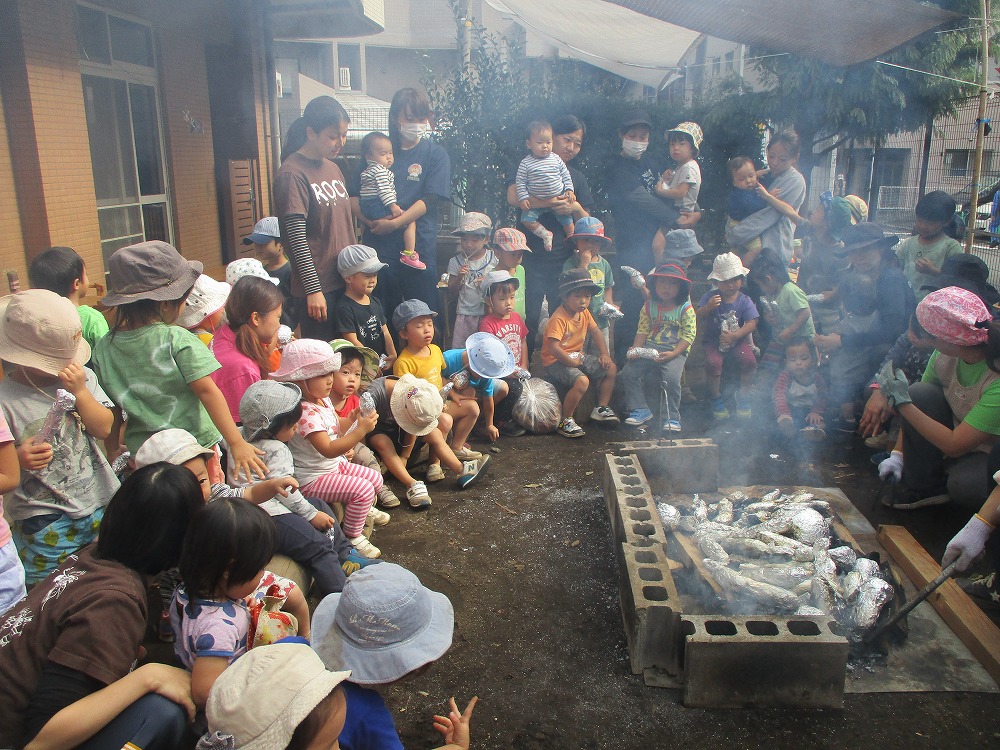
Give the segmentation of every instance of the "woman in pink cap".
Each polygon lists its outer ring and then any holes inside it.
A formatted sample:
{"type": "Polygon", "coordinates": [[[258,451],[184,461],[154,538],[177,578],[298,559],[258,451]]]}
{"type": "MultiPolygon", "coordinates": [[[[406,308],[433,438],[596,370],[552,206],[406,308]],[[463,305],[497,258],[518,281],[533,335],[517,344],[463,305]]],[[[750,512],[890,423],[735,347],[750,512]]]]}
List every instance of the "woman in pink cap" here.
{"type": "Polygon", "coordinates": [[[876,376],[878,387],[903,419],[903,451],[894,451],[880,466],[880,476],[902,482],[902,487],[896,490],[892,507],[902,511],[952,502],[978,509],[992,489],[991,477],[1000,466],[1000,452],[996,447],[1000,433],[1000,324],[994,323],[991,312],[977,295],[959,287],[947,287],[929,294],[916,308],[918,334],[932,339],[935,348],[920,382],[908,385],[904,374],[888,363],[876,376]]]}

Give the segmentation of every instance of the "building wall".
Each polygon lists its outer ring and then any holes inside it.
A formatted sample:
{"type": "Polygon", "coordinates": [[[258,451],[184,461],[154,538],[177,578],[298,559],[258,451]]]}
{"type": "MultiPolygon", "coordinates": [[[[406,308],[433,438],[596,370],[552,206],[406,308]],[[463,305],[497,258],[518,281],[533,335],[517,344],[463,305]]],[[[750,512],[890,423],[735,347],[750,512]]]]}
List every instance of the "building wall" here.
{"type": "MultiPolygon", "coordinates": [[[[8,272],[15,271],[26,284],[27,274],[27,265],[23,251],[23,241],[21,223],[16,196],[15,178],[8,148],[0,147],[0,195],[8,196],[0,202],[0,237],[4,238],[0,246],[0,271],[5,277],[8,272]]],[[[0,144],[6,144],[8,140],[2,93],[0,93],[0,144]]],[[[6,293],[6,287],[0,278],[0,288],[6,293]]]]}

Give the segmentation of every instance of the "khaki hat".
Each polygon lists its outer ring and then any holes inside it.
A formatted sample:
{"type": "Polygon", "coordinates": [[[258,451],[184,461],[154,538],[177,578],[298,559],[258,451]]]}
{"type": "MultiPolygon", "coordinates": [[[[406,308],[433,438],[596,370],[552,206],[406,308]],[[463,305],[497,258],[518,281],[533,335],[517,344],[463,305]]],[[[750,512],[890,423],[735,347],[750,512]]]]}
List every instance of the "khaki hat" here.
{"type": "Polygon", "coordinates": [[[203,274],[198,277],[181,313],[177,320],[176,325],[188,329],[195,327],[206,318],[224,308],[232,287],[227,283],[218,281],[207,275],[203,274]]]}
{"type": "Polygon", "coordinates": [[[427,381],[406,373],[396,381],[390,401],[390,407],[393,417],[404,432],[417,436],[426,435],[434,429],[443,410],[443,400],[437,388],[427,381]]]}
{"type": "Polygon", "coordinates": [[[66,298],[45,289],[30,289],[0,299],[0,359],[14,364],[36,369],[51,375],[56,375],[70,364],[84,365],[91,357],[91,347],[83,337],[81,320],[75,305],[66,298]]]}
{"type": "Polygon", "coordinates": [[[492,227],[492,221],[487,215],[477,212],[467,212],[460,218],[458,228],[451,233],[456,235],[471,234],[486,237],[490,235],[492,227]]]}
{"type": "Polygon", "coordinates": [[[142,300],[165,301],[178,300],[193,287],[203,270],[203,264],[198,261],[187,261],[171,244],[161,241],[148,241],[119,249],[110,258],[108,264],[108,292],[102,300],[104,306],[112,307],[142,300]]]}
{"type": "Polygon", "coordinates": [[[137,470],[154,463],[165,462],[175,465],[181,465],[194,458],[202,457],[208,460],[216,455],[213,449],[201,446],[193,435],[185,430],[177,428],[170,428],[153,434],[139,447],[134,457],[134,461],[137,470]]]}
{"type": "Polygon", "coordinates": [[[363,346],[359,346],[348,340],[340,338],[332,340],[328,343],[334,352],[342,352],[347,349],[353,349],[359,352],[362,357],[362,383],[366,385],[379,375],[381,371],[379,367],[380,357],[373,349],[363,346]]]}

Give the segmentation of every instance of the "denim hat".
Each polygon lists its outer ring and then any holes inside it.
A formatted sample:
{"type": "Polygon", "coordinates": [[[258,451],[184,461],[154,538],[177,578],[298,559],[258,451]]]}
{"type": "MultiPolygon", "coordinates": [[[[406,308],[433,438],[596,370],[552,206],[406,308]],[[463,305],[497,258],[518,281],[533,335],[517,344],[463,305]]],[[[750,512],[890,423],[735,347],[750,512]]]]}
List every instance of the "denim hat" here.
{"type": "Polygon", "coordinates": [[[585,288],[590,290],[592,294],[596,294],[600,291],[600,287],[595,283],[587,270],[579,268],[573,268],[562,273],[559,277],[559,294],[561,298],[565,298],[572,291],[585,288]]]}
{"type": "Polygon", "coordinates": [[[492,244],[498,250],[510,252],[520,251],[525,252],[532,252],[527,243],[526,237],[523,232],[516,229],[503,227],[496,230],[493,236],[492,244]]]}
{"type": "Polygon", "coordinates": [[[267,431],[275,419],[293,411],[302,400],[302,392],[294,383],[271,380],[261,380],[250,384],[239,401],[239,413],[244,439],[251,442],[258,438],[262,432],[267,431]]]}
{"type": "Polygon", "coordinates": [[[113,307],[142,300],[165,301],[178,300],[193,287],[203,269],[202,262],[185,260],[172,245],[162,241],[149,241],[121,248],[112,255],[108,263],[108,292],[102,300],[104,306],[113,307]]]}
{"type": "Polygon", "coordinates": [[[576,221],[574,228],[573,234],[566,237],[566,240],[574,240],[582,238],[591,238],[601,240],[605,248],[612,244],[611,238],[605,236],[604,224],[595,217],[587,216],[576,221]]]}
{"type": "Polygon", "coordinates": [[[276,285],[280,283],[278,278],[270,276],[265,269],[262,262],[255,258],[245,257],[235,260],[228,264],[226,271],[226,281],[230,286],[234,286],[239,279],[246,275],[256,276],[270,281],[276,285]]]}
{"type": "Polygon", "coordinates": [[[270,374],[271,379],[285,381],[300,381],[322,376],[340,369],[341,363],[341,355],[334,352],[328,343],[313,339],[297,339],[290,342],[284,347],[279,368],[270,374]]]}
{"type": "Polygon", "coordinates": [[[416,318],[427,316],[436,317],[437,313],[431,310],[427,304],[421,300],[417,299],[405,300],[397,306],[392,315],[392,320],[393,326],[396,331],[402,331],[408,322],[416,318]]]}
{"type": "Polygon", "coordinates": [[[271,241],[277,240],[280,241],[280,231],[279,222],[277,217],[270,216],[263,218],[257,222],[252,233],[241,241],[244,245],[259,244],[264,245],[271,241]]]}
{"type": "Polygon", "coordinates": [[[350,276],[356,273],[375,274],[389,265],[378,260],[376,251],[370,247],[356,244],[344,247],[337,256],[337,272],[344,277],[350,276]]]}
{"type": "Polygon", "coordinates": [[[14,364],[37,369],[51,375],[56,375],[71,363],[84,364],[91,358],[91,347],[83,337],[81,320],[75,305],[66,298],[46,289],[28,289],[0,299],[0,358],[14,364]]]}
{"type": "Polygon", "coordinates": [[[200,456],[208,460],[215,456],[214,450],[200,445],[195,437],[187,431],[179,428],[171,428],[154,433],[146,439],[135,453],[134,460],[137,469],[162,461],[175,465],[180,465],[200,456]]]}
{"type": "Polygon", "coordinates": [[[176,325],[188,329],[195,327],[206,318],[224,308],[232,287],[227,283],[218,281],[203,273],[198,278],[186,301],[185,305],[180,315],[177,319],[176,325]]]}
{"type": "Polygon", "coordinates": [[[664,257],[677,259],[690,257],[704,252],[704,248],[698,243],[696,235],[694,231],[689,229],[676,229],[666,233],[665,244],[664,257]]]}
{"type": "Polygon", "coordinates": [[[471,234],[486,237],[490,235],[492,227],[492,220],[487,215],[477,212],[467,212],[460,218],[458,228],[451,233],[456,235],[471,234]]]}
{"type": "Polygon", "coordinates": [[[311,621],[312,645],[327,669],[351,669],[351,682],[363,685],[377,685],[390,683],[421,667],[438,659],[446,653],[452,642],[454,625],[454,610],[447,596],[424,587],[412,572],[392,563],[366,566],[349,576],[342,592],[328,595],[318,604],[311,621]]]}
{"type": "Polygon", "coordinates": [[[468,337],[465,343],[465,348],[468,356],[470,369],[477,375],[483,378],[504,378],[511,374],[517,366],[513,353],[505,343],[495,336],[486,332],[477,332],[468,337]]]}

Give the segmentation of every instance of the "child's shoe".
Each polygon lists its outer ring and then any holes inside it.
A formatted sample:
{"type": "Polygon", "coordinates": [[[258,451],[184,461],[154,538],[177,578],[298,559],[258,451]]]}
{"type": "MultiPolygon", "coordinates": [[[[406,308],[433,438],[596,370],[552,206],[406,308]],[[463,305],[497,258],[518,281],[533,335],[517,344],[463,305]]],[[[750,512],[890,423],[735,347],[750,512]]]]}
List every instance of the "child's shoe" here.
{"type": "Polygon", "coordinates": [[[744,420],[748,420],[752,418],[752,411],[751,400],[749,397],[738,392],[736,396],[736,415],[738,419],[744,420]]]}
{"type": "Polygon", "coordinates": [[[345,560],[341,563],[341,567],[348,576],[357,571],[372,564],[382,563],[382,560],[375,558],[367,558],[352,549],[345,560]]]}
{"type": "Polygon", "coordinates": [[[349,540],[355,551],[364,557],[371,559],[380,557],[381,551],[370,542],[367,538],[362,535],[349,540]]]}
{"type": "Polygon", "coordinates": [[[724,420],[729,418],[730,414],[726,405],[725,401],[722,396],[712,398],[711,402],[713,419],[718,420],[724,420]]]}
{"type": "Polygon", "coordinates": [[[168,643],[172,643],[176,640],[171,625],[169,613],[167,610],[162,610],[158,623],[158,637],[161,642],[168,643]]]}
{"type": "Polygon", "coordinates": [[[596,406],[592,411],[590,415],[591,419],[596,421],[614,423],[618,423],[619,419],[612,409],[608,406],[596,406]]]}
{"type": "Polygon", "coordinates": [[[460,489],[465,489],[472,485],[479,478],[484,474],[490,461],[490,456],[483,456],[481,459],[466,461],[463,464],[462,474],[458,478],[458,485],[460,489]]]}
{"type": "Polygon", "coordinates": [[[426,481],[431,483],[440,481],[445,478],[445,472],[440,464],[430,464],[427,469],[426,474],[426,481]]]}
{"type": "Polygon", "coordinates": [[[409,504],[413,509],[422,510],[430,507],[432,503],[424,482],[417,481],[407,489],[406,496],[409,504]]]}
{"type": "Polygon", "coordinates": [[[652,412],[647,408],[639,408],[631,411],[625,421],[625,425],[636,426],[641,426],[652,419],[652,412]]]}
{"type": "Polygon", "coordinates": [[[461,461],[477,460],[483,458],[483,454],[466,446],[463,446],[462,450],[454,451],[456,457],[461,461]]]}
{"type": "Polygon", "coordinates": [[[426,270],[426,264],[420,260],[419,256],[416,252],[410,251],[411,252],[404,251],[400,253],[400,262],[405,265],[418,270],[426,270]]]}
{"type": "Polygon", "coordinates": [[[379,527],[387,525],[391,521],[391,516],[386,512],[379,510],[372,506],[368,514],[368,518],[374,526],[379,526],[379,527]]]}
{"type": "Polygon", "coordinates": [[[528,431],[514,420],[509,420],[511,421],[502,422],[498,427],[502,435],[512,437],[519,437],[524,436],[528,431]]]}
{"type": "Polygon", "coordinates": [[[562,420],[558,426],[558,432],[563,436],[569,438],[580,438],[586,435],[584,431],[571,416],[562,420]]]}
{"type": "Polygon", "coordinates": [[[662,431],[665,432],[678,432],[678,433],[682,431],[682,427],[681,423],[677,420],[665,420],[662,425],[662,431]]]}
{"type": "Polygon", "coordinates": [[[553,233],[545,229],[541,229],[537,234],[542,239],[544,251],[551,252],[553,245],[553,233]]]}
{"type": "Polygon", "coordinates": [[[384,508],[392,508],[400,506],[400,500],[395,494],[387,485],[384,485],[377,493],[377,502],[384,508]]]}
{"type": "Polygon", "coordinates": [[[805,441],[817,443],[826,439],[826,433],[824,428],[812,425],[807,425],[799,430],[799,434],[805,441]]]}

